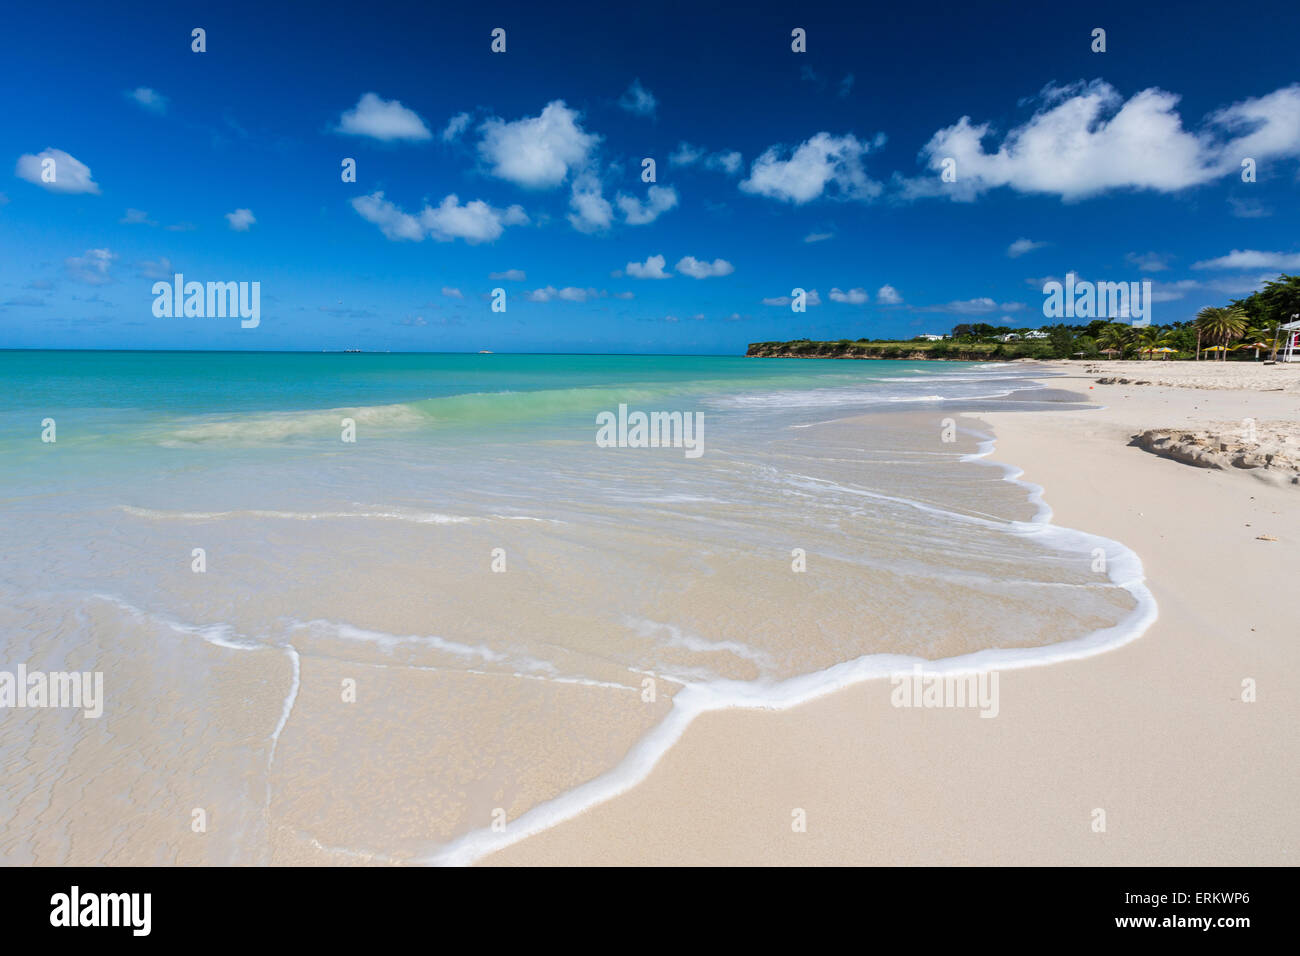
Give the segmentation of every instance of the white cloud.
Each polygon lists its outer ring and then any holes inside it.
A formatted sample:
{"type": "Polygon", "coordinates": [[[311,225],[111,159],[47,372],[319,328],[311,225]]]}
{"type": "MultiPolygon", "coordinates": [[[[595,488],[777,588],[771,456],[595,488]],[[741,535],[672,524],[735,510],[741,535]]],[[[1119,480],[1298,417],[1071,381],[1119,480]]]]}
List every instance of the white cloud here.
{"type": "Polygon", "coordinates": [[[856,288],[844,291],[834,287],[829,294],[829,297],[832,301],[851,304],[863,304],[869,301],[869,295],[863,288],[856,288]]]}
{"type": "Polygon", "coordinates": [[[1128,262],[1144,272],[1151,272],[1164,271],[1168,269],[1168,257],[1152,252],[1143,254],[1129,253],[1125,257],[1128,262]]]}
{"type": "Polygon", "coordinates": [[[675,267],[678,272],[697,279],[726,276],[734,272],[734,267],[726,260],[719,258],[711,262],[698,260],[691,256],[687,256],[678,261],[675,267]]]}
{"type": "Polygon", "coordinates": [[[635,298],[634,293],[627,291],[615,293],[614,297],[619,299],[628,300],[635,298]]]}
{"type": "Polygon", "coordinates": [[[706,151],[701,148],[695,147],[683,141],[679,145],[676,151],[669,155],[669,166],[690,166],[705,156],[706,151]]]}
{"type": "Polygon", "coordinates": [[[638,77],[632,83],[619,101],[619,106],[623,109],[636,115],[645,116],[652,116],[655,112],[657,105],[657,101],[653,94],[644,88],[638,77]]]}
{"type": "Polygon", "coordinates": [[[109,272],[112,261],[118,257],[106,248],[87,250],[83,256],[66,258],[65,264],[72,276],[79,281],[91,285],[101,285],[109,283],[111,279],[109,272]]]}
{"type": "MultiPolygon", "coordinates": [[[[779,296],[781,297],[765,298],[761,300],[763,305],[772,306],[790,306],[793,300],[791,296],[779,296]]],[[[814,289],[806,292],[805,303],[808,307],[822,305],[818,290],[814,289]]]]}
{"type": "Polygon", "coordinates": [[[382,191],[373,194],[354,198],[351,203],[355,210],[367,221],[379,226],[385,237],[391,240],[421,241],[424,237],[424,230],[416,217],[404,212],[392,203],[384,199],[384,195],[382,191]]]}
{"type": "Polygon", "coordinates": [[[1213,127],[1240,134],[1224,144],[1220,152],[1219,166],[1222,171],[1239,170],[1241,159],[1249,157],[1259,161],[1266,158],[1300,156],[1300,84],[1294,84],[1261,97],[1244,100],[1211,114],[1208,120],[1213,127]]]}
{"type": "Polygon", "coordinates": [[[1048,243],[1035,241],[1025,238],[1019,238],[1011,243],[1008,248],[1006,254],[1012,258],[1017,258],[1023,255],[1041,248],[1045,247],[1048,243]]]}
{"type": "Polygon", "coordinates": [[[528,218],[521,206],[515,205],[503,210],[495,208],[478,199],[461,205],[456,194],[449,194],[436,208],[426,204],[418,215],[409,214],[384,198],[383,191],[352,199],[353,207],[363,219],[378,226],[386,238],[396,241],[422,241],[427,235],[438,241],[451,241],[460,238],[471,244],[496,240],[508,226],[528,223],[528,218]]]}
{"type": "Polygon", "coordinates": [[[420,116],[396,100],[386,101],[373,92],[363,94],[354,108],[343,113],[336,131],[344,134],[365,136],[384,141],[424,141],[432,138],[432,134],[420,116]]]}
{"type": "Polygon", "coordinates": [[[903,299],[896,289],[891,285],[886,284],[879,289],[877,295],[877,302],[884,305],[894,305],[902,303],[903,299]]]}
{"type": "Polygon", "coordinates": [[[803,240],[804,243],[814,243],[828,240],[834,237],[834,233],[830,232],[824,232],[820,233],[811,233],[805,236],[803,240]]]}
{"type": "Polygon", "coordinates": [[[225,214],[231,229],[235,231],[246,232],[256,221],[252,211],[246,208],[239,208],[232,212],[225,214]]]}
{"type": "Polygon", "coordinates": [[[568,108],[563,101],[557,100],[548,104],[537,117],[529,117],[510,122],[493,117],[480,126],[483,136],[479,146],[480,153],[491,165],[491,174],[526,188],[552,188],[559,185],[570,172],[585,167],[591,152],[600,140],[599,136],[585,132],[578,123],[580,113],[568,108]]]}
{"type": "Polygon", "coordinates": [[[450,241],[460,238],[471,244],[495,240],[501,235],[506,226],[525,224],[529,221],[521,206],[513,205],[503,210],[494,208],[479,199],[460,205],[456,194],[449,194],[436,208],[426,206],[421,214],[421,223],[436,241],[450,241]]]}
{"type": "Polygon", "coordinates": [[[442,295],[447,297],[463,299],[464,297],[460,289],[457,288],[444,286],[441,290],[442,295]]]}
{"type": "Polygon", "coordinates": [[[1282,271],[1300,269],[1300,254],[1246,250],[1233,250],[1228,254],[1218,258],[1193,263],[1193,269],[1262,269],[1282,271]]]}
{"type": "Polygon", "coordinates": [[[149,219],[147,212],[129,207],[125,212],[123,217],[118,222],[122,224],[134,224],[157,225],[155,221],[149,219]]]}
{"type": "Polygon", "coordinates": [[[16,163],[15,174],[20,178],[53,192],[69,194],[87,193],[96,194],[100,192],[99,185],[93,181],[90,168],[69,154],[59,149],[48,148],[37,154],[23,154],[16,163]],[[43,181],[43,165],[46,160],[53,160],[52,167],[53,182],[43,181]]]}
{"type": "Polygon", "coordinates": [[[525,293],[525,297],[529,301],[543,303],[558,300],[573,302],[585,302],[600,295],[595,289],[587,288],[567,287],[559,289],[552,286],[548,286],[525,293]]]}
{"type": "Polygon", "coordinates": [[[978,297],[972,299],[955,301],[940,305],[915,307],[918,311],[927,312],[943,312],[970,315],[986,314],[995,311],[1017,311],[1024,308],[1023,303],[1007,302],[999,304],[996,300],[988,297],[978,297]]]}
{"type": "Polygon", "coordinates": [[[742,155],[736,151],[727,151],[712,154],[706,159],[705,164],[707,168],[722,170],[728,175],[734,175],[739,172],[743,164],[742,155]]]}
{"type": "Polygon", "coordinates": [[[922,150],[935,176],[901,182],[905,197],[944,195],[966,202],[991,189],[1006,186],[1021,192],[1057,195],[1066,200],[1078,200],[1120,188],[1172,192],[1203,183],[1238,169],[1242,158],[1263,159],[1300,156],[1300,84],[1261,97],[1242,101],[1212,114],[1199,134],[1185,129],[1176,108],[1179,96],[1153,87],[1139,92],[1126,101],[1114,87],[1100,80],[1061,87],[1048,85],[1039,96],[1039,111],[986,152],[983,141],[994,133],[990,124],[974,124],[968,116],[935,134],[922,150]],[[941,183],[937,174],[947,158],[955,161],[956,183],[941,183]]]}
{"type": "Polygon", "coordinates": [[[168,98],[150,88],[140,87],[132,91],[127,92],[126,96],[145,109],[158,114],[165,113],[168,102],[168,98]]]}
{"type": "Polygon", "coordinates": [[[446,126],[441,133],[441,139],[445,142],[451,142],[459,138],[468,127],[471,120],[470,114],[466,112],[462,112],[450,118],[446,126]]]}
{"type": "Polygon", "coordinates": [[[652,255],[644,263],[634,262],[629,262],[624,270],[629,277],[641,279],[666,279],[670,277],[664,270],[666,260],[663,255],[652,255]]]}
{"type": "Polygon", "coordinates": [[[683,141],[669,157],[669,166],[690,166],[702,161],[703,166],[708,169],[724,172],[728,175],[735,175],[743,166],[743,157],[738,151],[721,151],[710,154],[704,148],[695,146],[683,141]]]}
{"type": "Polygon", "coordinates": [[[601,184],[597,176],[590,172],[585,172],[575,178],[571,188],[570,208],[573,210],[567,218],[574,228],[585,233],[601,232],[609,228],[613,220],[614,212],[612,205],[603,197],[601,184]]]}
{"type": "Polygon", "coordinates": [[[140,277],[153,280],[169,280],[173,278],[175,271],[169,258],[161,257],[155,261],[143,261],[139,263],[140,277]]]}
{"type": "Polygon", "coordinates": [[[675,188],[655,185],[650,185],[647,191],[647,199],[644,204],[634,197],[619,193],[615,200],[623,213],[625,221],[630,225],[638,225],[652,223],[662,213],[676,206],[678,202],[678,196],[675,188]]]}
{"type": "MultiPolygon", "coordinates": [[[[1175,301],[1183,298],[1190,290],[1200,287],[1201,283],[1194,280],[1182,280],[1172,283],[1158,283],[1153,286],[1151,297],[1153,302],[1160,302],[1175,301]]],[[[1253,291],[1256,286],[1252,283],[1249,288],[1253,291]]]]}
{"type": "Polygon", "coordinates": [[[801,205],[820,197],[833,185],[833,198],[850,199],[869,199],[881,194],[882,185],[866,176],[861,159],[873,147],[850,134],[838,137],[825,132],[820,132],[794,149],[788,159],[781,158],[784,149],[773,146],[766,151],[752,164],[749,177],[739,184],[743,191],[801,205]]]}
{"type": "Polygon", "coordinates": [[[512,269],[501,272],[494,272],[489,274],[489,279],[494,280],[517,281],[523,281],[527,278],[524,270],[512,269]]]}

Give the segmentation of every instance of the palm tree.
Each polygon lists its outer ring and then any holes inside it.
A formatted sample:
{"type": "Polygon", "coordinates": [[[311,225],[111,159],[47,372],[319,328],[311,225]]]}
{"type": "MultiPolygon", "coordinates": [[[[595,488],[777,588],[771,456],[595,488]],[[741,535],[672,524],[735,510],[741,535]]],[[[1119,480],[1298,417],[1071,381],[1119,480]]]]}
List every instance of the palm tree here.
{"type": "Polygon", "coordinates": [[[1147,354],[1153,353],[1156,348],[1166,344],[1170,337],[1167,331],[1155,326],[1147,326],[1136,333],[1136,341],[1142,353],[1147,354]]]}
{"type": "Polygon", "coordinates": [[[1104,349],[1115,349],[1123,352],[1128,343],[1128,326],[1113,323],[1106,326],[1101,330],[1097,340],[1100,347],[1104,349]]]}
{"type": "Polygon", "coordinates": [[[1239,306],[1218,307],[1206,306],[1197,313],[1196,323],[1198,330],[1210,341],[1223,346],[1225,350],[1221,354],[1221,360],[1226,360],[1226,349],[1229,343],[1243,337],[1249,324],[1249,319],[1239,306]]]}

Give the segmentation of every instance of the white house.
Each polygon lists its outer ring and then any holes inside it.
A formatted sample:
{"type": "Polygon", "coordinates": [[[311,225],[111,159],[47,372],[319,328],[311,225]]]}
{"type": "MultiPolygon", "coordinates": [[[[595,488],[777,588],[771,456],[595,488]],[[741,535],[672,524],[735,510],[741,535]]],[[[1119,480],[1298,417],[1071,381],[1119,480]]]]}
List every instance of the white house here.
{"type": "Polygon", "coordinates": [[[1040,340],[1048,338],[1048,333],[1045,331],[1040,329],[1026,332],[1023,336],[1024,339],[1029,340],[1040,340]]]}
{"type": "Polygon", "coordinates": [[[929,333],[925,333],[915,336],[915,340],[922,340],[930,342],[940,341],[946,338],[948,336],[929,333]]]}
{"type": "Polygon", "coordinates": [[[997,336],[997,340],[1004,343],[1018,340],[1020,337],[1018,333],[1010,332],[997,336]]]}

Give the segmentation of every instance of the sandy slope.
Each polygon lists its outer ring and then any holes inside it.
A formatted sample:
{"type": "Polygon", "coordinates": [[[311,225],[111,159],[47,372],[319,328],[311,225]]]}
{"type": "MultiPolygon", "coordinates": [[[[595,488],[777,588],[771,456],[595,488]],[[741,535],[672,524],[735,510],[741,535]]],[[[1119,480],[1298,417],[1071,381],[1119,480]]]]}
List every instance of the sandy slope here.
{"type": "Polygon", "coordinates": [[[1099,385],[1076,363],[1059,367],[1078,379],[1067,384],[1109,407],[1096,410],[982,416],[999,438],[993,458],[1023,466],[1026,479],[1043,485],[1057,522],[1121,540],[1141,555],[1161,616],[1143,638],[1096,658],[1002,673],[1000,716],[981,720],[973,710],[892,708],[887,681],[864,683],[785,712],[730,710],[701,716],[639,787],[484,860],[490,864],[1126,863],[1209,864],[1295,863],[1300,857],[1300,766],[1296,729],[1300,724],[1300,490],[1255,481],[1248,472],[1199,469],[1151,455],[1126,443],[1137,430],[1252,418],[1286,421],[1300,418],[1295,392],[1099,385]],[[792,810],[806,811],[808,832],[792,832],[792,810]],[[1256,681],[1258,701],[1242,702],[1244,679],[1256,681]],[[1106,831],[1093,832],[1094,810],[1106,812],[1106,831]]]}

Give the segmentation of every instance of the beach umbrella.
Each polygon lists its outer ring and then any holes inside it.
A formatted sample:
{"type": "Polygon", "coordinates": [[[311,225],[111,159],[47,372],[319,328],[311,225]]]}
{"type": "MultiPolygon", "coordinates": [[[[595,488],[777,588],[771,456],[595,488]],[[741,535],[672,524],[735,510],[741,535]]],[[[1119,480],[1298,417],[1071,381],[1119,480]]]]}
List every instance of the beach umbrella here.
{"type": "Polygon", "coordinates": [[[1111,355],[1115,355],[1122,354],[1121,350],[1112,348],[1100,350],[1102,354],[1111,355]]]}
{"type": "Polygon", "coordinates": [[[1154,352],[1162,354],[1162,360],[1169,354],[1178,352],[1177,350],[1172,348],[1162,346],[1158,348],[1153,349],[1154,352]]]}

